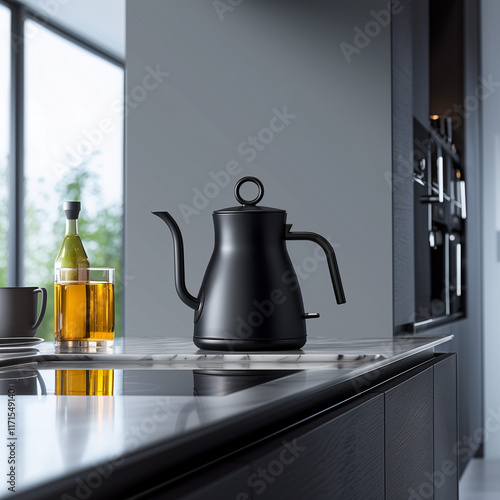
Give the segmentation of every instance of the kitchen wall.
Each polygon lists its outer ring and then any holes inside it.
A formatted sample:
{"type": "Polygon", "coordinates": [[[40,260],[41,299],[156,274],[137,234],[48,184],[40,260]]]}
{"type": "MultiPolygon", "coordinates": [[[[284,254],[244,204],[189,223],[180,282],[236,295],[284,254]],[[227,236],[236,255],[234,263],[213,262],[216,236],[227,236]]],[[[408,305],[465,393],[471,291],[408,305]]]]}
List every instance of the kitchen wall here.
{"type": "Polygon", "coordinates": [[[306,311],[319,312],[322,317],[308,322],[308,334],[336,338],[391,337],[392,331],[392,217],[390,177],[391,167],[391,75],[390,30],[386,0],[301,1],[297,0],[231,0],[166,2],[159,0],[128,0],[126,14],[126,84],[127,104],[126,108],[125,335],[130,336],[191,336],[193,312],[179,300],[174,289],[172,240],[169,229],[149,212],[166,209],[176,218],[185,238],[187,287],[196,296],[213,247],[212,210],[235,205],[232,186],[242,175],[257,175],[265,185],[264,205],[286,209],[296,231],[315,231],[329,238],[335,247],[348,303],[337,307],[326,264],[312,242],[288,242],[292,261],[299,267],[306,311]]]}
{"type": "Polygon", "coordinates": [[[498,29],[498,19],[500,19],[500,3],[495,0],[482,0],[481,26],[482,32],[482,76],[491,84],[482,103],[483,167],[483,271],[484,362],[485,418],[487,434],[485,438],[485,453],[487,458],[500,459],[500,433],[498,428],[498,416],[500,412],[500,394],[498,387],[500,376],[500,365],[498,361],[500,350],[500,334],[499,330],[500,320],[500,191],[500,64],[498,57],[498,48],[500,44],[500,33],[498,29]],[[491,419],[496,414],[497,419],[491,419]]]}

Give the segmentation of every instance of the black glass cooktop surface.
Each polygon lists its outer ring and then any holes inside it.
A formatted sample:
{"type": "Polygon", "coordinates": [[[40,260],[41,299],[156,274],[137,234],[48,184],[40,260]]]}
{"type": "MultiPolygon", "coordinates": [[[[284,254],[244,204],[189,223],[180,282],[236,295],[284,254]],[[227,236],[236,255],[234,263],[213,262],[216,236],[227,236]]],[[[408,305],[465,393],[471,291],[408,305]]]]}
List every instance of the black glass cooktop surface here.
{"type": "Polygon", "coordinates": [[[94,369],[90,370],[80,369],[36,369],[19,367],[12,370],[1,370],[0,375],[0,394],[7,394],[13,390],[20,395],[90,395],[97,396],[101,395],[194,396],[222,396],[297,373],[300,370],[183,370],[161,369],[94,369]]]}

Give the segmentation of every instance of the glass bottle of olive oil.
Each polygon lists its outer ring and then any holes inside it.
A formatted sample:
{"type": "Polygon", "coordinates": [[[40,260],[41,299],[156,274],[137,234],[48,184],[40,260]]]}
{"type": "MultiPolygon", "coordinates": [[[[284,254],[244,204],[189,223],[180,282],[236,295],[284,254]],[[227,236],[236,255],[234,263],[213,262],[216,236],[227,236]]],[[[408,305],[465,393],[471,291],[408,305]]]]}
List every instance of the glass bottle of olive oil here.
{"type": "Polygon", "coordinates": [[[88,280],[90,264],[89,260],[78,232],[78,218],[82,203],[75,201],[65,201],[63,207],[66,217],[66,233],[60,250],[55,262],[56,281],[54,285],[54,330],[56,343],[62,342],[64,336],[69,338],[73,335],[78,337],[82,328],[88,328],[88,312],[90,305],[89,289],[85,284],[88,280]],[[65,332],[65,328],[72,333],[65,332]]]}

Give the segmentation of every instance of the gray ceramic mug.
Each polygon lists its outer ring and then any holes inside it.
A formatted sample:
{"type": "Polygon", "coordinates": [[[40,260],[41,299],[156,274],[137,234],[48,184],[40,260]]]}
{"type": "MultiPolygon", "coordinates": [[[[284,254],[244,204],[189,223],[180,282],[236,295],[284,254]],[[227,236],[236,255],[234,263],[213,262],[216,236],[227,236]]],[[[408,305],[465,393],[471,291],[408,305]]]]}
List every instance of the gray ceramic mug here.
{"type": "Polygon", "coordinates": [[[0,289],[0,338],[15,337],[33,337],[36,331],[43,319],[45,313],[47,298],[47,292],[45,288],[29,287],[4,287],[0,289]],[[41,302],[40,311],[38,314],[38,295],[41,294],[41,302]]]}

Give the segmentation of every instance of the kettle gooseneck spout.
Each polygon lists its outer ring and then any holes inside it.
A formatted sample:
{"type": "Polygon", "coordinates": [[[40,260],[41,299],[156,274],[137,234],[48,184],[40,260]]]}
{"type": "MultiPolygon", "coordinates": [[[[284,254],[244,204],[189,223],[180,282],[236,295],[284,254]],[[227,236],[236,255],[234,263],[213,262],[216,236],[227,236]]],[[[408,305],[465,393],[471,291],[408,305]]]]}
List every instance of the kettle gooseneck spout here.
{"type": "Polygon", "coordinates": [[[186,288],[185,279],[184,248],[182,234],[177,224],[170,214],[166,212],[151,212],[167,224],[172,234],[174,246],[174,260],[175,282],[176,290],[180,298],[186,305],[197,311],[200,305],[200,300],[191,295],[186,288]]]}

